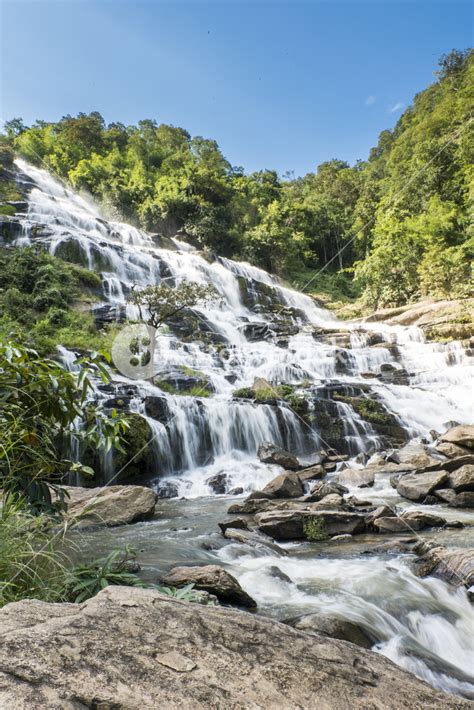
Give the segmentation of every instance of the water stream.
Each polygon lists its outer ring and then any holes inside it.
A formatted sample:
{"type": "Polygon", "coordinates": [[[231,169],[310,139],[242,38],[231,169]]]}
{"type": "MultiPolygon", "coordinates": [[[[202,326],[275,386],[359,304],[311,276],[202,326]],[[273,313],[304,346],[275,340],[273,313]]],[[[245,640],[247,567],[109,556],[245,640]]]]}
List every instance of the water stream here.
{"type": "MultiPolygon", "coordinates": [[[[27,214],[19,215],[23,229],[14,245],[42,244],[51,252],[102,273],[102,308],[123,307],[131,287],[166,281],[173,285],[185,280],[212,285],[217,298],[196,310],[190,334],[172,328],[158,335],[155,382],[130,380],[119,374],[113,375],[116,392],[130,392],[129,410],[145,416],[153,436],[154,486],[174,485],[177,498],[159,501],[156,518],[149,523],[82,534],[82,549],[96,553],[130,542],[140,549],[144,577],[154,580],[173,565],[211,562],[226,566],[257,601],[260,612],[282,619],[320,609],[357,622],[373,635],[375,649],[424,679],[445,690],[470,696],[474,690],[467,677],[472,670],[472,612],[465,590],[454,591],[439,579],[418,579],[411,571],[406,556],[360,554],[368,551],[375,540],[367,535],[345,544],[284,544],[284,554],[233,543],[221,538],[216,523],[223,518],[232,497],[213,494],[208,482],[215,474],[226,473],[226,493],[239,488],[245,493],[260,488],[278,473],[278,467],[262,464],[255,455],[262,441],[275,442],[304,458],[327,445],[325,431],[316,419],[304,419],[285,401],[256,403],[248,399],[233,399],[235,389],[252,386],[256,376],[276,385],[287,383],[307,393],[315,412],[322,403],[342,425],[339,434],[348,455],[371,454],[385,445],[384,437],[343,398],[333,400],[327,393],[344,386],[344,392],[368,393],[382,403],[406,437],[430,437],[430,430],[442,431],[449,421],[468,422],[474,420],[471,402],[472,371],[467,354],[459,343],[425,343],[422,332],[414,327],[392,327],[379,323],[342,323],[307,296],[283,286],[276,278],[252,265],[203,254],[176,239],[166,241],[128,225],[106,220],[92,201],[65,188],[47,172],[17,160],[22,176],[35,184],[29,195],[27,214]],[[206,396],[171,393],[159,383],[195,377],[207,383],[206,396]],[[274,576],[275,565],[290,578],[288,582],[274,576]],[[399,377],[387,380],[387,366],[399,377]],[[159,403],[160,417],[149,405],[159,403]]],[[[385,480],[366,493],[376,502],[403,503],[385,480]]],[[[472,545],[471,528],[443,533],[443,544],[472,545]]],[[[74,368],[74,354],[62,349],[59,355],[69,368],[74,368]]],[[[474,523],[474,516],[463,510],[463,520],[474,523]]],[[[113,461],[107,462],[108,476],[113,477],[113,461]]]]}

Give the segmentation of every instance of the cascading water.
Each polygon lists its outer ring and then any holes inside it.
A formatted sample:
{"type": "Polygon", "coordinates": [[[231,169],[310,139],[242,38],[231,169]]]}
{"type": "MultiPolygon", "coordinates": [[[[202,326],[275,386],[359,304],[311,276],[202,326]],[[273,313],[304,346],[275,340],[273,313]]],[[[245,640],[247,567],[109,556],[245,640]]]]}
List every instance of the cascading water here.
{"type": "MultiPolygon", "coordinates": [[[[426,343],[418,328],[371,323],[341,323],[307,296],[287,288],[258,267],[222,258],[209,259],[175,238],[166,243],[131,226],[104,220],[94,204],[69,190],[44,171],[17,160],[20,174],[35,185],[29,195],[27,215],[18,215],[24,227],[14,246],[41,242],[53,253],[101,272],[103,307],[126,310],[125,301],[131,287],[166,281],[172,286],[186,280],[211,285],[218,296],[207,306],[194,308],[194,330],[184,336],[173,327],[158,336],[155,381],[133,381],[115,374],[114,387],[130,389],[128,409],[143,416],[150,425],[155,476],[162,487],[174,486],[174,494],[188,500],[161,501],[166,521],[183,515],[189,524],[177,540],[157,522],[129,529],[122,537],[138,535],[142,545],[153,551],[166,546],[171,561],[218,560],[228,566],[255,598],[263,611],[281,618],[305,611],[326,610],[361,623],[379,639],[377,649],[423,678],[451,692],[468,693],[466,658],[470,652],[466,628],[470,610],[464,591],[451,592],[442,581],[415,579],[402,559],[354,557],[350,552],[339,559],[328,549],[315,560],[311,546],[286,545],[288,556],[220,541],[215,552],[205,552],[195,541],[209,535],[209,505],[222,507],[221,498],[212,498],[208,481],[225,473],[227,492],[259,489],[279,471],[256,460],[258,444],[269,440],[305,457],[328,443],[322,422],[332,417],[343,424],[337,431],[347,454],[372,453],[383,445],[383,436],[353,408],[350,397],[356,396],[363,405],[368,392],[394,417],[392,423],[412,436],[429,436],[430,429],[441,430],[447,421],[470,422],[473,418],[470,399],[470,370],[467,355],[459,344],[426,343]],[[235,390],[251,386],[257,376],[276,386],[286,383],[309,397],[308,411],[302,415],[292,399],[257,402],[232,397],[235,390]],[[180,379],[203,382],[202,392],[179,392],[180,379]],[[291,579],[290,583],[270,576],[275,563],[291,579]]],[[[369,492],[374,500],[397,495],[393,489],[381,490],[378,484],[369,492]]],[[[74,368],[74,355],[62,349],[61,358],[69,368],[74,368]]],[[[161,568],[149,550],[148,566],[151,571],[161,568]]],[[[113,478],[113,461],[107,461],[108,477],[113,478]]],[[[99,533],[91,537],[97,545],[99,533]]]]}

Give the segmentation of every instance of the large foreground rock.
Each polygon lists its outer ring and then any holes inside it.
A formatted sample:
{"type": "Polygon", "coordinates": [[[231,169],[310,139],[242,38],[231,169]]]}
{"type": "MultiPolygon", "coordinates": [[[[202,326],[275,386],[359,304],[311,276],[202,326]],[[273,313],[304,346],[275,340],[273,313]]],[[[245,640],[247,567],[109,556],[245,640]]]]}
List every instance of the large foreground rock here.
{"type": "Polygon", "coordinates": [[[440,516],[422,511],[407,511],[402,514],[388,517],[379,517],[372,521],[372,525],[379,533],[408,532],[418,531],[426,528],[435,527],[441,527],[446,524],[446,520],[440,516]]]}
{"type": "Polygon", "coordinates": [[[244,591],[237,580],[228,572],[222,568],[216,565],[204,565],[206,566],[186,567],[177,567],[172,569],[161,581],[166,585],[177,587],[181,587],[192,583],[196,589],[206,591],[216,596],[222,602],[250,608],[254,608],[257,606],[255,601],[244,591]]]}
{"type": "Polygon", "coordinates": [[[84,604],[50,604],[32,600],[8,605],[0,611],[0,707],[11,710],[79,710],[103,708],[121,710],[165,708],[169,710],[242,710],[271,709],[340,710],[428,708],[432,710],[460,710],[471,707],[471,703],[434,689],[380,655],[345,642],[302,632],[268,619],[228,609],[203,607],[166,597],[153,590],[121,587],[109,587],[84,604]]]}
{"type": "Polygon", "coordinates": [[[96,488],[85,488],[70,486],[63,487],[69,496],[66,500],[68,508],[66,516],[78,526],[83,527],[102,525],[112,527],[150,519],[154,514],[157,497],[156,493],[149,488],[143,486],[125,485],[112,486],[96,488]]]}
{"type": "Polygon", "coordinates": [[[288,472],[279,475],[273,479],[263,488],[262,493],[270,498],[296,498],[302,496],[304,491],[302,482],[296,472],[288,472]]]}
{"type": "Polygon", "coordinates": [[[325,511],[317,512],[295,511],[271,511],[258,514],[255,519],[260,532],[269,536],[278,541],[289,540],[308,539],[315,541],[326,539],[335,535],[344,534],[357,534],[365,531],[365,525],[364,516],[358,513],[325,511]]]}

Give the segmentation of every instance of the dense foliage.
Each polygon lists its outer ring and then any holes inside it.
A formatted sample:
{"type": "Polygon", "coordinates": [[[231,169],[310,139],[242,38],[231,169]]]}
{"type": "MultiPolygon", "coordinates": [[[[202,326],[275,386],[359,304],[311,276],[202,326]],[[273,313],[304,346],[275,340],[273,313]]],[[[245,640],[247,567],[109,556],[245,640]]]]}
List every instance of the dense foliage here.
{"type": "MultiPolygon", "coordinates": [[[[300,179],[283,179],[270,169],[247,175],[225,159],[215,141],[189,135],[184,129],[145,120],[128,127],[118,123],[106,124],[98,112],[65,117],[56,123],[37,122],[27,129],[19,118],[6,123],[6,139],[16,151],[34,163],[46,166],[76,187],[91,192],[110,211],[151,231],[173,234],[180,231],[202,246],[223,254],[246,258],[301,284],[316,276],[311,288],[314,292],[326,285],[318,273],[322,266],[339,273],[353,272],[369,306],[397,305],[420,296],[465,296],[467,285],[470,242],[468,231],[469,187],[472,182],[472,132],[469,128],[474,66],[472,53],[454,51],[441,58],[437,81],[415,97],[392,131],[383,131],[368,160],[351,167],[341,160],[330,160],[300,179]]],[[[346,277],[339,276],[336,291],[354,295],[346,277]]]]}

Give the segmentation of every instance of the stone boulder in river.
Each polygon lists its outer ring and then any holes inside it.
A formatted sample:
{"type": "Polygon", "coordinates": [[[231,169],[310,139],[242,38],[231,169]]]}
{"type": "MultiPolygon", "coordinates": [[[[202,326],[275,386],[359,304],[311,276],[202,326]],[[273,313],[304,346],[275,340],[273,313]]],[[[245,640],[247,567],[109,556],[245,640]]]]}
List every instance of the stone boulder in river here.
{"type": "Polygon", "coordinates": [[[287,472],[277,476],[273,479],[263,488],[262,493],[269,498],[297,498],[303,496],[303,485],[297,472],[287,472]]]}
{"type": "Polygon", "coordinates": [[[250,608],[254,608],[257,606],[255,601],[243,590],[239,583],[232,575],[222,568],[216,565],[205,565],[207,566],[187,567],[178,567],[174,568],[164,576],[162,580],[163,584],[175,587],[181,587],[192,583],[196,589],[206,591],[214,595],[222,602],[250,608]]]}
{"type": "Polygon", "coordinates": [[[399,478],[396,486],[398,494],[415,502],[421,502],[436,489],[444,486],[448,480],[448,473],[445,471],[433,471],[435,472],[409,474],[399,478]]]}
{"type": "Polygon", "coordinates": [[[271,511],[258,514],[255,518],[259,531],[279,541],[288,540],[308,539],[314,541],[326,539],[332,536],[342,534],[355,534],[364,532],[365,528],[364,516],[360,514],[335,511],[318,511],[312,512],[304,510],[300,511],[271,511]]]}
{"type": "Polygon", "coordinates": [[[440,441],[466,447],[470,449],[474,449],[474,425],[459,425],[449,430],[440,437],[440,441]]]}
{"type": "Polygon", "coordinates": [[[439,577],[456,586],[464,586],[468,588],[474,585],[474,549],[451,548],[447,548],[428,541],[419,541],[413,546],[413,551],[420,556],[420,561],[416,569],[416,573],[422,577],[432,574],[439,577]]]}
{"type": "Polygon", "coordinates": [[[453,489],[456,493],[460,493],[470,491],[474,491],[474,465],[467,464],[450,473],[448,479],[449,487],[453,489]]]}
{"type": "Polygon", "coordinates": [[[369,468],[363,469],[345,469],[336,476],[336,482],[344,486],[353,486],[363,488],[371,487],[374,485],[375,477],[375,472],[369,468]]]}
{"type": "Polygon", "coordinates": [[[78,526],[84,527],[95,526],[106,526],[110,527],[128,524],[153,518],[157,496],[155,492],[149,488],[143,486],[127,485],[118,485],[96,488],[84,488],[73,486],[63,486],[68,495],[66,499],[67,505],[67,518],[78,526]]]}
{"type": "Polygon", "coordinates": [[[18,710],[55,710],[101,708],[155,710],[162,707],[167,710],[223,708],[233,710],[257,708],[291,710],[296,708],[345,710],[427,708],[431,710],[463,710],[471,707],[471,703],[435,689],[380,655],[345,642],[303,632],[269,619],[228,609],[196,605],[164,596],[153,590],[115,586],[110,586],[83,604],[50,604],[32,599],[5,606],[0,612],[0,707],[18,710]]]}
{"type": "Polygon", "coordinates": [[[297,470],[301,469],[301,465],[297,457],[284,449],[270,442],[264,442],[259,446],[257,454],[259,459],[264,463],[271,464],[276,464],[281,466],[286,469],[293,470],[297,470]]]}
{"type": "Polygon", "coordinates": [[[379,517],[372,521],[372,525],[378,533],[405,532],[411,532],[421,530],[425,528],[436,527],[440,527],[446,525],[446,520],[440,516],[422,511],[413,511],[409,510],[402,514],[388,517],[379,517]]]}

